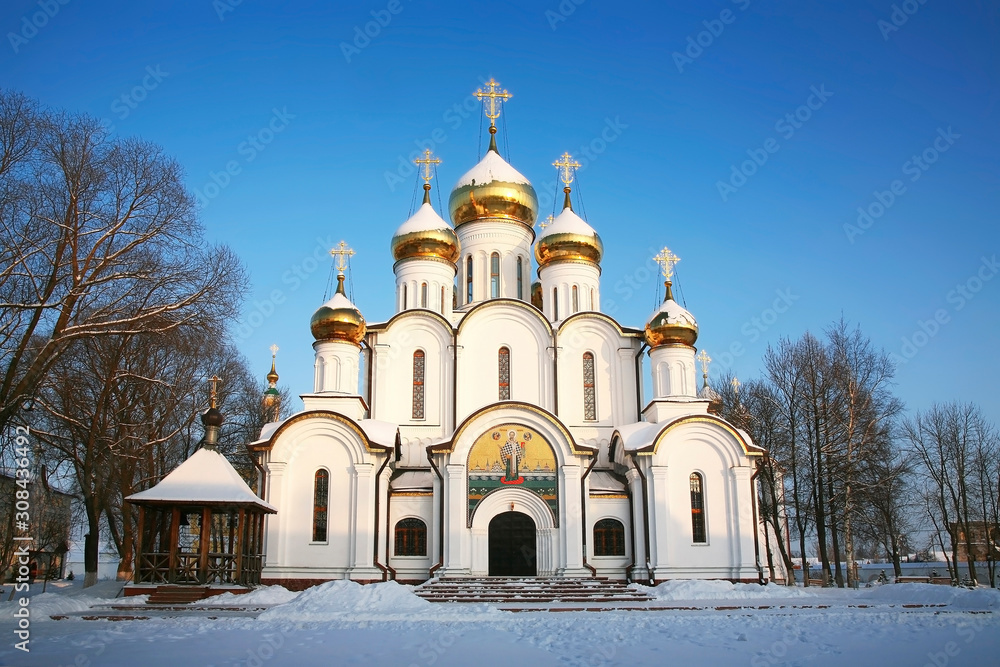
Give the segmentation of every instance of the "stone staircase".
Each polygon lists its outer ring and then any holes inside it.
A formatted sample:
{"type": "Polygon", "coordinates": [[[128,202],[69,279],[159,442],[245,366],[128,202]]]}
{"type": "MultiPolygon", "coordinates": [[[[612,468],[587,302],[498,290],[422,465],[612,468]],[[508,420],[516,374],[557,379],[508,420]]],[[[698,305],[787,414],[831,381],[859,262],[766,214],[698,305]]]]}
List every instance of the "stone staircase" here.
{"type": "Polygon", "coordinates": [[[154,593],[150,594],[146,604],[157,605],[169,605],[186,604],[198,601],[219,594],[220,591],[214,590],[209,587],[167,586],[159,586],[154,593]]]}
{"type": "Polygon", "coordinates": [[[434,603],[486,603],[499,608],[511,611],[522,611],[547,609],[551,611],[567,611],[644,608],[656,600],[650,596],[630,587],[623,581],[612,581],[606,578],[523,578],[490,577],[486,578],[458,578],[434,579],[417,587],[413,592],[418,596],[434,603]]]}

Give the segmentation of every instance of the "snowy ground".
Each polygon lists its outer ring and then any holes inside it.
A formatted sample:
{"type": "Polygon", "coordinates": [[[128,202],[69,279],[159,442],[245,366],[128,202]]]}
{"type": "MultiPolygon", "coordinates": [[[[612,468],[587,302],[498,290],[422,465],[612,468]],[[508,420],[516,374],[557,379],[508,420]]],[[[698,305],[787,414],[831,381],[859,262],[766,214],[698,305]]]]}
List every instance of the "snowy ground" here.
{"type": "MultiPolygon", "coordinates": [[[[0,665],[220,665],[375,665],[487,667],[549,665],[865,665],[1000,665],[1000,591],[914,584],[890,585],[859,591],[678,581],[648,589],[667,610],[591,612],[502,612],[483,604],[440,605],[428,603],[394,582],[363,587],[349,582],[332,582],[297,595],[278,587],[263,588],[244,596],[223,595],[198,604],[267,607],[258,617],[181,617],[116,621],[88,621],[74,615],[111,600],[121,586],[107,581],[85,591],[78,585],[50,584],[46,595],[33,588],[30,655],[14,649],[15,602],[7,601],[11,586],[6,586],[0,606],[0,665]],[[50,620],[49,615],[70,615],[64,620],[50,620]]],[[[144,601],[132,599],[139,613],[144,601]]]]}

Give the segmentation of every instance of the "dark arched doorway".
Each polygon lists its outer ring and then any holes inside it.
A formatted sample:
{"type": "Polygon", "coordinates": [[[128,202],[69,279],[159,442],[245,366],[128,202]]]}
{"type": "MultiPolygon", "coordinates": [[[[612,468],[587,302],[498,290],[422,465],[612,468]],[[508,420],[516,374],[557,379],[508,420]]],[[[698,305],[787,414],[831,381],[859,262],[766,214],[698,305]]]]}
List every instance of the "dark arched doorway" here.
{"type": "Polygon", "coordinates": [[[495,516],[489,523],[489,576],[537,576],[536,558],[536,528],[532,519],[523,513],[510,511],[495,516]]]}

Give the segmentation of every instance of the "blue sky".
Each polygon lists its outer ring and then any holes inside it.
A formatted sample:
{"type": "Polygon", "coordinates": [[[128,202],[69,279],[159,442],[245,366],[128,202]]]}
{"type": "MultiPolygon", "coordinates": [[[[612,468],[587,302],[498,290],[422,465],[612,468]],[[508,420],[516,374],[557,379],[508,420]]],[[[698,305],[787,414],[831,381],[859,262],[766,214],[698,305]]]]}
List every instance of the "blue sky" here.
{"type": "Polygon", "coordinates": [[[44,103],[105,118],[120,135],[138,135],[160,144],[183,165],[190,186],[205,202],[201,214],[209,239],[230,244],[251,269],[254,293],[236,330],[241,348],[264,378],[273,342],[279,344],[278,371],[294,395],[312,389],[312,354],[308,318],[322,302],[331,271],[327,247],[344,238],[357,252],[352,262],[353,298],[370,322],[391,316],[394,286],[388,239],[411,210],[416,176],[399,169],[428,139],[442,161],[434,184],[446,206],[451,186],[476,160],[485,137],[477,110],[467,114],[469,95],[491,75],[514,94],[504,117],[509,162],[533,181],[548,215],[555,190],[554,161],[564,150],[588,159],[577,184],[587,218],[604,239],[603,307],[627,326],[641,327],[657,302],[658,278],[643,265],[664,244],[683,258],[677,268],[681,292],[701,326],[700,347],[744,378],[756,375],[767,343],[822,329],[841,316],[860,325],[876,344],[901,358],[896,391],[912,410],[951,398],[979,402],[993,420],[1000,421],[998,332],[1000,321],[999,143],[1000,9],[992,2],[793,2],[611,3],[587,1],[287,3],[277,7],[254,0],[185,2],[164,7],[135,3],[9,1],[0,10],[0,85],[23,91],[44,103]]]}

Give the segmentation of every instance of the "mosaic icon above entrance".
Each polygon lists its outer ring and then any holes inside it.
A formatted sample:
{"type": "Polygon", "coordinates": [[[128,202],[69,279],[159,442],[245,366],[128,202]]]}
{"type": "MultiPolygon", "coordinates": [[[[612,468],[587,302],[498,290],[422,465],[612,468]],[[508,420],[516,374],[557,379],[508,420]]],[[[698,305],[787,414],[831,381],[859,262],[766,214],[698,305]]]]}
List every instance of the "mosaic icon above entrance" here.
{"type": "Polygon", "coordinates": [[[487,496],[506,488],[522,488],[539,496],[551,509],[556,526],[558,514],[557,466],[554,452],[550,444],[534,430],[517,424],[505,424],[493,428],[480,435],[471,449],[468,460],[468,523],[471,527],[472,517],[478,504],[487,496]]]}

